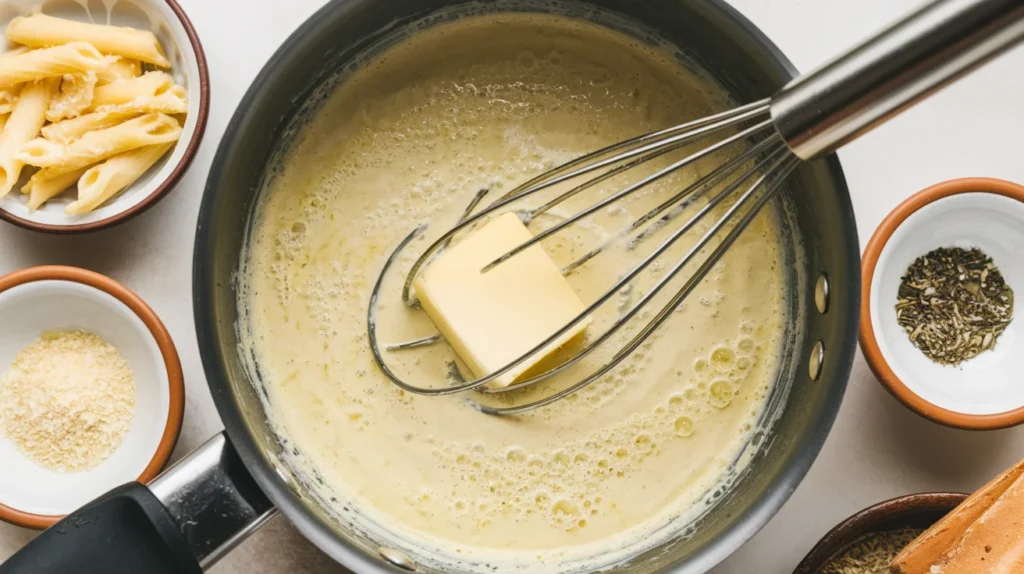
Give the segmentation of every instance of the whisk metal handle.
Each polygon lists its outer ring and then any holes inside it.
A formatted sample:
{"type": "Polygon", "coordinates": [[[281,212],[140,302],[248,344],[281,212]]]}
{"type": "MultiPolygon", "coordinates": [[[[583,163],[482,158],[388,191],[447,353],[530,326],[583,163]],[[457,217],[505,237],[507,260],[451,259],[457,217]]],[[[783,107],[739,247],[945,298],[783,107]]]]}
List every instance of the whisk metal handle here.
{"type": "Polygon", "coordinates": [[[805,160],[828,154],[1024,40],[1024,0],[938,0],[927,5],[816,70],[794,79],[771,99],[771,114],[777,129],[794,154],[805,160]]]}

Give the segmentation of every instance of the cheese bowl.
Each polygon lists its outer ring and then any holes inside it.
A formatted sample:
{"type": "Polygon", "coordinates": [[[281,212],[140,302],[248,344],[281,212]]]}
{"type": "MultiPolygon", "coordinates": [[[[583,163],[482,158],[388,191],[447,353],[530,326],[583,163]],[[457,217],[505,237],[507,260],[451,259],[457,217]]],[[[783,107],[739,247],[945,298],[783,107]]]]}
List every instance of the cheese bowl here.
{"type": "MultiPolygon", "coordinates": [[[[170,192],[184,175],[194,159],[205,131],[209,109],[210,91],[209,74],[203,49],[195,29],[179,4],[174,0],[8,0],[0,4],[0,30],[5,30],[12,19],[39,11],[47,15],[72,20],[129,27],[153,31],[171,63],[170,73],[176,82],[186,89],[188,108],[181,137],[172,149],[136,181],[127,188],[91,212],[78,215],[65,214],[65,208],[74,198],[74,188],[48,201],[37,210],[30,210],[19,188],[26,180],[30,169],[23,170],[21,180],[10,193],[0,199],[0,219],[31,230],[59,234],[81,233],[107,228],[127,220],[153,206],[170,192]]],[[[0,51],[10,50],[14,46],[3,36],[0,40],[0,51]]]]}
{"type": "Polygon", "coordinates": [[[135,404],[131,425],[122,443],[99,466],[80,472],[61,472],[46,469],[26,456],[0,431],[0,460],[4,461],[0,479],[0,519],[20,526],[39,529],[48,527],[79,506],[125,481],[148,482],[156,476],[168,461],[180,432],[184,403],[184,388],[180,362],[171,338],[155,313],[136,295],[111,279],[83,269],[58,266],[45,266],[26,269],[0,277],[0,321],[5,327],[0,334],[0,385],[16,354],[47,332],[79,330],[95,334],[116,348],[131,368],[135,385],[135,404]]]}

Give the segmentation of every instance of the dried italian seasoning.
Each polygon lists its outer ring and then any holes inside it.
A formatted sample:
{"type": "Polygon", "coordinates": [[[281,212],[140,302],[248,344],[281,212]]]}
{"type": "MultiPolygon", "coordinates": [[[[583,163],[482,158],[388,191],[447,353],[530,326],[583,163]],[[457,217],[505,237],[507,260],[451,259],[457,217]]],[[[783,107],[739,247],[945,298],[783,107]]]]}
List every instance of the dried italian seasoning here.
{"type": "Polygon", "coordinates": [[[865,534],[851,543],[831,558],[825,566],[820,570],[818,574],[888,574],[890,562],[907,546],[921,534],[924,530],[907,528],[898,530],[865,534]]]}
{"type": "Polygon", "coordinates": [[[936,249],[915,260],[902,279],[896,304],[897,320],[908,334],[912,343],[933,361],[948,365],[957,365],[995,346],[997,340],[1011,321],[1013,310],[1013,292],[989,256],[976,248],[968,250],[954,247],[936,249]]]}

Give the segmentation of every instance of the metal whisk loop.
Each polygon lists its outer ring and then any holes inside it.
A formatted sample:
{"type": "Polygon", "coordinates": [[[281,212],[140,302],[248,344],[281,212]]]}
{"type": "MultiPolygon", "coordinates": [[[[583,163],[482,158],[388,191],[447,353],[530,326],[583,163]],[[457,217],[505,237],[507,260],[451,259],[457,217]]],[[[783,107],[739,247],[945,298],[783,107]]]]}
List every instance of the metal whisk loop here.
{"type": "MultiPolygon", "coordinates": [[[[1024,8],[1019,0],[935,0],[815,71],[790,82],[770,98],[687,123],[627,140],[568,162],[508,192],[477,213],[472,213],[487,191],[479,192],[458,223],[429,246],[412,265],[401,290],[404,304],[415,307],[410,286],[424,265],[459,234],[500,210],[511,210],[514,203],[551,187],[599,171],[586,180],[535,208],[516,210],[525,223],[562,202],[647,162],[723,131],[737,131],[587,207],[488,264],[486,270],[687,165],[741,141],[753,144],[666,200],[563,269],[563,275],[574,271],[612,244],[637,231],[625,247],[629,251],[665,227],[744,166],[753,163],[707,203],[572,321],[512,362],[486,376],[445,388],[429,389],[407,383],[387,366],[377,341],[375,315],[383,279],[412,240],[424,232],[424,225],[411,232],[389,257],[373,290],[368,317],[369,340],[375,361],[387,377],[406,391],[426,395],[447,395],[477,389],[490,393],[510,392],[545,380],[580,362],[633,318],[723,232],[724,236],[657,314],[604,364],[573,384],[544,398],[516,406],[494,407],[470,401],[486,414],[505,415],[521,413],[558,401],[592,384],[638,348],[695,289],[801,161],[824,156],[1024,40],[1024,8]],[[502,389],[482,389],[486,385],[545,349],[604,305],[717,207],[723,204],[753,178],[751,184],[685,255],[630,309],[586,347],[551,370],[502,389]]],[[[395,351],[429,345],[441,339],[438,335],[390,346],[395,351]]]]}
{"type": "MultiPolygon", "coordinates": [[[[703,186],[705,191],[726,177],[737,166],[770,149],[763,160],[757,162],[723,190],[710,199],[697,213],[572,320],[531,349],[501,368],[483,377],[456,385],[442,388],[426,388],[408,383],[391,370],[385,362],[376,339],[375,311],[383,279],[401,252],[425,227],[419,227],[403,240],[388,259],[371,296],[368,330],[374,358],[386,376],[402,388],[413,393],[436,396],[453,394],[479,389],[488,393],[502,393],[526,387],[552,377],[576,364],[606,342],[632,319],[701,250],[728,221],[741,205],[733,206],[726,214],[682,261],[633,307],[593,342],[558,366],[524,381],[499,389],[484,389],[486,384],[511,370],[541,351],[592,315],[621,289],[635,279],[669,249],[768,163],[771,170],[790,155],[775,133],[770,133],[764,140],[686,188],[657,209],[647,213],[639,221],[648,221],[703,186]]],[[[685,158],[613,196],[616,201],[665,175],[730,144],[747,140],[759,132],[770,128],[772,122],[764,121],[685,158]]],[[[560,394],[582,389],[619,363],[626,356],[617,354],[611,363],[560,394]]],[[[435,242],[435,246],[449,241],[461,225],[471,225],[474,219],[486,213],[487,209],[475,216],[463,215],[462,222],[435,242]]],[[[390,347],[395,350],[411,348],[429,344],[435,339],[430,337],[390,347]]],[[[767,174],[756,181],[742,197],[749,198],[764,180],[767,174]]],[[[540,401],[515,408],[518,413],[548,403],[540,401]]],[[[499,409],[478,405],[482,410],[500,415],[499,409]]],[[[576,221],[595,210],[586,209],[572,219],[576,221]]],[[[734,121],[743,121],[751,117],[744,114],[734,121]]],[[[643,223],[634,223],[631,229],[641,228],[643,223]]],[[[500,200],[493,205],[508,205],[500,200]]]]}
{"type": "MultiPolygon", "coordinates": [[[[671,137],[726,120],[733,119],[752,112],[757,115],[766,113],[769,109],[770,99],[763,99],[758,101],[672,127],[639,136],[614,144],[572,160],[531,179],[504,195],[501,199],[518,196],[526,192],[531,192],[538,186],[548,186],[556,184],[555,178],[579,167],[595,161],[600,157],[622,150],[642,145],[651,141],[671,137]]],[[[578,171],[567,179],[575,177],[599,167],[594,167],[585,171],[578,171]]]]}
{"type": "MultiPolygon", "coordinates": [[[[578,320],[591,315],[619,291],[634,280],[662,255],[706,217],[760,170],[767,162],[784,159],[786,155],[784,146],[777,146],[765,161],[759,163],[745,172],[735,181],[713,197],[706,205],[647,256],[606,291],[576,318],[578,320]]],[[[672,277],[671,272],[664,277],[632,308],[616,320],[616,322],[591,343],[563,363],[532,378],[499,389],[481,389],[484,393],[494,394],[507,392],[523,388],[546,379],[559,373],[581,360],[595,350],[631,320],[665,285],[672,277]]],[[[714,232],[727,222],[734,211],[730,210],[697,245],[696,251],[692,249],[681,261],[678,270],[690,261],[703,246],[714,236],[714,232]]],[[[576,325],[571,323],[551,337],[548,344],[576,325]]],[[[758,180],[755,184],[751,185],[749,193],[757,188],[762,180],[758,180]]]]}
{"type": "MultiPolygon", "coordinates": [[[[569,387],[542,399],[525,404],[508,407],[493,407],[472,401],[478,409],[487,414],[498,415],[512,415],[524,413],[553,403],[579,391],[592,384],[613,369],[640,346],[671,314],[706,276],[766,203],[770,200],[781,186],[785,178],[799,163],[799,159],[785,151],[768,169],[766,173],[757,179],[728,211],[668,273],[637,304],[590,347],[569,360],[575,362],[585,352],[601,344],[610,336],[612,329],[616,329],[633,317],[708,244],[739,210],[754,197],[758,197],[753,206],[745,212],[721,242],[686,283],[652,320],[604,365],[585,378],[569,387]],[[779,177],[770,182],[765,192],[757,196],[758,189],[770,179],[777,168],[779,177]]],[[[533,379],[498,390],[503,391],[532,384],[564,368],[560,366],[533,379]]]]}
{"type": "MultiPolygon", "coordinates": [[[[720,130],[734,126],[742,122],[768,116],[768,108],[764,107],[751,110],[727,119],[708,124],[692,131],[676,135],[656,144],[650,144],[615,156],[564,175],[564,179],[558,178],[529,190],[531,194],[598,169],[619,163],[627,159],[636,158],[623,165],[617,167],[562,194],[543,205],[529,212],[525,223],[529,223],[532,218],[567,200],[581,192],[624,171],[711,135],[720,130]]],[[[743,138],[737,135],[694,154],[624,190],[619,197],[609,197],[602,201],[606,205],[647,185],[676,170],[743,138]]],[[[772,122],[768,119],[751,130],[755,131],[770,126],[772,122]]]]}
{"type": "MultiPolygon", "coordinates": [[[[767,99],[733,110],[635,138],[586,155],[552,170],[510,192],[476,214],[466,218],[450,229],[427,248],[411,267],[403,287],[402,298],[406,305],[413,306],[417,303],[411,296],[411,285],[425,263],[458,233],[475,225],[485,218],[523,198],[599,169],[610,167],[627,160],[647,154],[656,154],[666,148],[676,149],[681,146],[719,131],[731,128],[741,123],[767,114],[769,109],[767,99]],[[610,158],[594,161],[595,159],[622,149],[629,149],[610,158]],[[654,143],[646,143],[654,139],[654,143]]],[[[565,193],[566,198],[592,186],[598,182],[587,182],[565,193]]],[[[645,162],[652,157],[644,157],[645,162]]]]}
{"type": "MultiPolygon", "coordinates": [[[[540,233],[489,263],[481,271],[486,272],[521,252],[582,219],[630,195],[652,183],[676,171],[726,147],[734,143],[745,141],[759,131],[770,128],[772,124],[769,119],[690,155],[654,173],[610,196],[593,204],[540,233]]],[[[560,201],[566,199],[570,191],[555,199],[560,201]]]]}
{"type": "MultiPolygon", "coordinates": [[[[429,388],[417,386],[406,382],[390,368],[384,359],[377,339],[376,328],[376,314],[381,288],[388,272],[397,260],[402,251],[425,229],[425,225],[421,225],[406,236],[399,244],[386,261],[371,294],[367,322],[371,352],[376,363],[384,375],[395,384],[404,390],[417,394],[432,396],[438,396],[455,394],[476,389],[486,384],[502,373],[495,373],[480,379],[453,386],[438,388],[429,388]]],[[[425,342],[428,338],[393,346],[394,350],[412,348],[430,344],[425,342]]]]}
{"type": "Polygon", "coordinates": [[[732,158],[685,188],[681,191],[635,220],[626,228],[562,269],[563,275],[568,275],[626,235],[635,231],[670,208],[675,207],[671,212],[630,240],[628,249],[632,249],[667,223],[695,201],[700,199],[707,192],[733,172],[733,169],[755,158],[766,151],[771,145],[778,145],[781,140],[777,133],[773,133],[746,151],[732,158]]]}

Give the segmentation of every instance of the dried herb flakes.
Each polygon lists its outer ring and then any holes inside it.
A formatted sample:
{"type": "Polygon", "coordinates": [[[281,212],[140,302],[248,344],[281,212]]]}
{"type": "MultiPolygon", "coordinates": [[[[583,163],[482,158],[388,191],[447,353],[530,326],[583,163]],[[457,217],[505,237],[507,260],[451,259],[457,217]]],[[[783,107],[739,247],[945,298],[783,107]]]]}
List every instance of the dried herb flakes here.
{"type": "Polygon", "coordinates": [[[1011,322],[1013,311],[1013,292],[989,256],[976,248],[968,250],[954,247],[936,249],[918,258],[908,269],[901,282],[896,309],[898,322],[908,334],[912,343],[933,361],[948,365],[957,365],[995,346],[997,339],[1011,322]]]}
{"type": "Polygon", "coordinates": [[[890,562],[907,546],[921,534],[924,530],[907,528],[898,530],[865,534],[851,543],[831,558],[825,566],[820,570],[818,574],[888,574],[890,562]]]}

